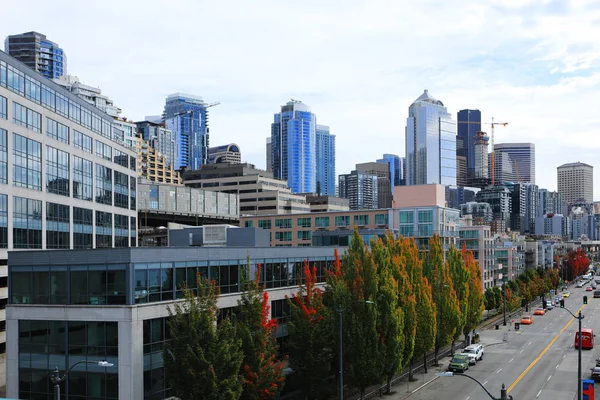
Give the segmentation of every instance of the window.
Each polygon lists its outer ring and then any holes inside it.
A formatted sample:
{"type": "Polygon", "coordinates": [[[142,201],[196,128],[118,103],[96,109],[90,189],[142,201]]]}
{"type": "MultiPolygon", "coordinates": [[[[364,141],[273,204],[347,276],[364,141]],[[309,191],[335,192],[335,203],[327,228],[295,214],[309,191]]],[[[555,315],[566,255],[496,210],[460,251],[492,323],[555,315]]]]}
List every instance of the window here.
{"type": "Polygon", "coordinates": [[[276,233],[275,237],[276,241],[284,241],[282,242],[292,241],[292,232],[288,231],[289,232],[276,232],[275,235],[276,233]]]}
{"type": "Polygon", "coordinates": [[[95,152],[96,156],[98,156],[109,161],[112,161],[112,148],[108,145],[100,141],[96,140],[95,143],[95,152]]]}
{"type": "Polygon", "coordinates": [[[270,230],[272,226],[272,222],[269,218],[268,220],[258,220],[258,227],[264,229],[270,230]]]}
{"type": "Polygon", "coordinates": [[[338,227],[345,227],[350,225],[350,216],[336,216],[335,219],[335,226],[338,227]]]}
{"type": "Polygon", "coordinates": [[[130,183],[130,210],[136,210],[136,178],[134,177],[129,177],[130,183]]]}
{"type": "Polygon", "coordinates": [[[7,67],[7,87],[14,92],[18,93],[23,97],[25,93],[25,75],[21,72],[9,65],[7,67]]]}
{"type": "Polygon", "coordinates": [[[28,76],[25,76],[25,94],[28,99],[38,104],[42,103],[41,102],[41,87],[40,83],[36,80],[28,76]]]}
{"type": "Polygon", "coordinates": [[[42,249],[42,202],[39,200],[34,200],[15,196],[13,199],[13,248],[31,248],[42,249]]]}
{"type": "Polygon", "coordinates": [[[0,194],[0,248],[8,248],[8,198],[6,194],[0,194]]]}
{"type": "Polygon", "coordinates": [[[322,227],[328,228],[330,224],[330,217],[315,217],[315,225],[317,228],[322,227]]]}
{"type": "Polygon", "coordinates": [[[249,228],[253,228],[254,226],[254,221],[250,220],[251,221],[245,221],[244,223],[244,227],[249,228]]]}
{"type": "Polygon", "coordinates": [[[136,222],[136,217],[130,217],[130,238],[131,242],[130,243],[130,247],[136,247],[137,244],[136,239],[136,231],[137,227],[136,222]]]}
{"type": "Polygon", "coordinates": [[[129,162],[129,169],[133,171],[136,171],[137,169],[137,161],[135,157],[131,156],[130,155],[129,162]]]}
{"type": "Polygon", "coordinates": [[[1,96],[0,97],[0,118],[2,119],[6,119],[8,118],[7,105],[7,100],[5,97],[1,96]]]}
{"type": "Polygon", "coordinates": [[[39,133],[41,132],[41,114],[34,111],[15,102],[13,102],[13,122],[17,124],[25,127],[39,133]]]}
{"type": "Polygon", "coordinates": [[[46,132],[47,136],[60,141],[64,143],[69,143],[69,129],[67,126],[60,123],[49,118],[46,118],[46,132]]]}
{"type": "Polygon", "coordinates": [[[422,236],[429,237],[433,235],[433,224],[419,224],[418,227],[418,236],[422,236]]]}
{"type": "Polygon", "coordinates": [[[278,228],[292,228],[292,220],[291,218],[288,218],[284,219],[276,219],[275,222],[275,226],[278,228]]]}
{"type": "Polygon", "coordinates": [[[389,217],[388,214],[376,214],[375,217],[375,224],[378,225],[388,225],[389,221],[389,217]]]}
{"type": "Polygon", "coordinates": [[[354,224],[357,225],[368,225],[369,223],[369,215],[355,215],[354,218],[354,224]]]}
{"type": "Polygon", "coordinates": [[[74,130],[73,131],[73,145],[74,147],[85,151],[89,153],[92,153],[92,138],[78,131],[74,130]]]}
{"type": "Polygon", "coordinates": [[[298,218],[297,222],[298,226],[299,227],[303,227],[308,228],[312,226],[312,222],[310,217],[306,218],[298,218]]]}
{"type": "Polygon", "coordinates": [[[108,248],[112,247],[112,214],[106,212],[96,211],[96,248],[108,248]]]}
{"type": "Polygon", "coordinates": [[[418,213],[418,222],[421,223],[432,223],[433,221],[433,211],[431,210],[419,210],[418,213]]]}
{"type": "Polygon", "coordinates": [[[312,232],[310,231],[298,231],[297,234],[297,238],[300,240],[312,240],[312,232]]]}
{"type": "Polygon", "coordinates": [[[115,214],[115,223],[114,221],[115,229],[115,243],[114,247],[129,247],[129,220],[128,216],[115,214]]]}
{"type": "Polygon", "coordinates": [[[8,184],[8,150],[7,139],[8,139],[6,130],[0,128],[0,183],[8,184]]]}
{"type": "Polygon", "coordinates": [[[74,249],[88,249],[93,247],[93,210],[88,209],[73,207],[73,233],[74,249]]]}
{"type": "Polygon", "coordinates": [[[407,223],[413,224],[414,222],[414,212],[412,211],[400,211],[399,216],[400,224],[407,223]]]}
{"type": "Polygon", "coordinates": [[[115,170],[114,173],[114,206],[127,209],[129,208],[129,196],[128,189],[129,179],[128,175],[122,173],[115,170]]]}
{"type": "Polygon", "coordinates": [[[96,202],[102,204],[112,205],[112,170],[99,164],[96,164],[96,202]]]}
{"type": "Polygon", "coordinates": [[[41,143],[13,133],[13,185],[41,191],[41,143]]]}
{"type": "Polygon", "coordinates": [[[129,157],[128,155],[115,148],[114,151],[114,162],[117,164],[126,168],[128,167],[129,157]]]}
{"type": "Polygon", "coordinates": [[[69,171],[69,153],[59,150],[49,146],[46,146],[47,150],[46,163],[46,176],[47,180],[46,185],[46,190],[48,193],[52,193],[64,196],[70,196],[69,171]]]}
{"type": "Polygon", "coordinates": [[[399,234],[404,237],[410,237],[414,236],[414,228],[413,224],[409,224],[411,225],[400,225],[399,230],[399,234]]]}
{"type": "Polygon", "coordinates": [[[65,205],[48,202],[46,204],[46,249],[70,249],[70,210],[68,205],[65,205]]]}
{"type": "Polygon", "coordinates": [[[73,156],[73,197],[79,199],[89,201],[93,201],[93,162],[76,156],[73,156]]]}

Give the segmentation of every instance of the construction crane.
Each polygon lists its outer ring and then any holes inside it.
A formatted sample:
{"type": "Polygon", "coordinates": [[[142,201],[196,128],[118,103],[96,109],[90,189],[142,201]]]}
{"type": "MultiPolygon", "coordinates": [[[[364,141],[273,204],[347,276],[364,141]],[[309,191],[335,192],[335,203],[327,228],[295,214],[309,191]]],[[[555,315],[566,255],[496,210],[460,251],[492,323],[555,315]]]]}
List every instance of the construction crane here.
{"type": "Polygon", "coordinates": [[[492,122],[490,123],[485,123],[486,125],[490,125],[491,127],[491,144],[492,148],[491,157],[491,181],[492,185],[495,185],[495,155],[494,134],[495,125],[506,126],[509,124],[506,122],[496,122],[494,121],[494,117],[492,117],[492,122]]]}
{"type": "Polygon", "coordinates": [[[216,101],[218,102],[209,103],[203,106],[203,108],[206,108],[204,109],[215,106],[222,104],[221,103],[220,101],[216,101]]]}

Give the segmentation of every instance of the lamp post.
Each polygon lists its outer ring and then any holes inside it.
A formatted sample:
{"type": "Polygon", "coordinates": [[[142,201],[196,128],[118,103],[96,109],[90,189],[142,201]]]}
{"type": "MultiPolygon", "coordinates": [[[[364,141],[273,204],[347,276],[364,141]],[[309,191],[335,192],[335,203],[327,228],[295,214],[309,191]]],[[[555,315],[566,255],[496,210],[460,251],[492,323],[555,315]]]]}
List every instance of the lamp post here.
{"type": "Polygon", "coordinates": [[[503,300],[504,298],[503,307],[503,326],[505,326],[507,325],[506,318],[506,283],[504,283],[503,286],[503,300]]]}
{"type": "Polygon", "coordinates": [[[582,398],[582,346],[582,321],[584,317],[581,313],[581,309],[578,313],[578,315],[573,314],[571,311],[564,307],[564,300],[561,300],[561,307],[565,310],[570,314],[576,319],[578,320],[578,337],[577,341],[578,349],[578,365],[577,386],[578,384],[577,391],[577,400],[581,400],[582,398]]]}
{"type": "MultiPolygon", "coordinates": [[[[343,378],[343,324],[342,326],[343,319],[342,314],[343,316],[343,309],[341,305],[338,305],[337,309],[338,313],[339,321],[339,399],[343,400],[344,396],[343,387],[344,389],[343,378]]],[[[369,300],[364,300],[358,301],[366,304],[374,304],[374,302],[369,300]]]]}
{"type": "Polygon", "coordinates": [[[76,366],[80,364],[91,364],[96,365],[102,367],[112,367],[114,364],[104,360],[100,361],[91,361],[83,360],[77,362],[70,367],[61,377],[57,366],[55,370],[51,376],[51,380],[54,385],[54,392],[55,400],[60,400],[60,383],[64,381],[67,377],[69,372],[76,366]]]}
{"type": "Polygon", "coordinates": [[[492,400],[513,400],[512,396],[507,394],[507,391],[504,384],[502,384],[501,393],[499,398],[494,397],[477,379],[471,376],[464,374],[464,373],[456,375],[449,371],[440,373],[436,373],[436,376],[440,377],[444,377],[461,376],[468,378],[476,382],[486,393],[492,400]]]}

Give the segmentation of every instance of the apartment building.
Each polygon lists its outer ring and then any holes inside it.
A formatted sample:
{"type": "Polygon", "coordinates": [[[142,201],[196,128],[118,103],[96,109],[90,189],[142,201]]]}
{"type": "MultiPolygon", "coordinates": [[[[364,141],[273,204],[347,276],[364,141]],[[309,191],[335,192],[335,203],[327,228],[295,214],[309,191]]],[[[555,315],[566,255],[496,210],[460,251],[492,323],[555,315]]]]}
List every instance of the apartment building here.
{"type": "Polygon", "coordinates": [[[140,176],[151,181],[159,183],[164,183],[181,185],[183,184],[183,180],[178,171],[173,170],[173,169],[167,158],[156,148],[150,145],[149,141],[142,138],[140,133],[136,139],[136,150],[138,155],[137,162],[137,170],[140,176]]]}
{"type": "Polygon", "coordinates": [[[490,226],[484,225],[474,225],[472,216],[468,214],[467,218],[461,218],[459,232],[459,246],[461,250],[464,245],[468,251],[472,251],[475,259],[478,263],[480,268],[482,282],[484,290],[494,286],[495,265],[494,262],[494,246],[490,226]]]}

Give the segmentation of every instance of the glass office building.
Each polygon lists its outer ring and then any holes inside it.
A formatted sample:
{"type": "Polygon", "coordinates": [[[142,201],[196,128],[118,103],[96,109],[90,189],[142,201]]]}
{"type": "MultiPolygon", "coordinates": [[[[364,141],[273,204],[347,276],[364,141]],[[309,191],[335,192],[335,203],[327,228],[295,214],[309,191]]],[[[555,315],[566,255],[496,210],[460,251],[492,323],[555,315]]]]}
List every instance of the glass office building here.
{"type": "Polygon", "coordinates": [[[173,168],[177,170],[183,168],[187,168],[193,170],[198,170],[200,166],[207,163],[209,144],[208,111],[209,107],[217,104],[207,104],[201,97],[180,93],[176,93],[167,97],[163,117],[165,122],[166,128],[172,132],[175,138],[176,144],[176,148],[173,168]]]}
{"type": "MultiPolygon", "coordinates": [[[[334,253],[332,248],[218,247],[202,247],[116,249],[10,252],[9,259],[10,300],[7,310],[8,352],[7,397],[28,399],[53,399],[50,375],[56,366],[63,372],[78,361],[107,361],[115,365],[105,368],[90,364],[77,365],[69,375],[69,379],[62,383],[62,393],[69,399],[123,399],[140,400],[169,398],[170,390],[164,379],[162,348],[169,335],[165,322],[174,303],[183,297],[182,286],[197,287],[196,274],[215,281],[221,292],[217,305],[223,310],[236,307],[242,290],[240,277],[249,272],[253,276],[258,264],[262,265],[260,281],[267,289],[271,303],[271,318],[285,318],[286,297],[297,293],[304,260],[317,269],[317,280],[324,283],[326,270],[332,268],[334,253]]],[[[279,329],[277,337],[285,336],[285,329],[279,329]]]]}
{"type": "Polygon", "coordinates": [[[336,170],[335,135],[330,134],[329,127],[324,125],[316,125],[316,179],[317,191],[320,195],[335,196],[336,170]]]}
{"type": "Polygon", "coordinates": [[[274,115],[274,122],[271,126],[272,171],[276,179],[286,180],[293,193],[316,193],[316,116],[310,110],[308,106],[297,100],[293,100],[281,107],[281,112],[274,115]]]}
{"type": "Polygon", "coordinates": [[[498,143],[494,144],[495,158],[501,157],[502,154],[508,154],[513,164],[513,174],[515,182],[530,183],[535,184],[535,143],[498,143]]]}
{"type": "Polygon", "coordinates": [[[21,34],[8,36],[5,41],[5,51],[11,56],[22,62],[28,67],[51,79],[56,78],[67,74],[67,60],[65,52],[55,43],[47,39],[45,35],[33,31],[21,34]]]}
{"type": "Polygon", "coordinates": [[[378,163],[387,163],[389,167],[389,172],[391,187],[391,191],[393,194],[393,189],[395,186],[399,186],[403,185],[403,167],[401,159],[398,155],[392,154],[383,154],[383,158],[376,161],[378,163]]]}
{"type": "Polygon", "coordinates": [[[457,156],[461,156],[465,157],[466,163],[466,175],[460,179],[468,184],[470,184],[475,177],[476,162],[475,147],[476,132],[481,131],[481,112],[478,110],[462,109],[457,114],[457,139],[460,143],[457,147],[457,156]]]}
{"type": "Polygon", "coordinates": [[[426,90],[409,108],[409,115],[406,128],[406,154],[407,164],[406,175],[407,185],[439,184],[456,186],[456,171],[457,167],[456,154],[456,125],[442,102],[434,98],[426,90]]]}

